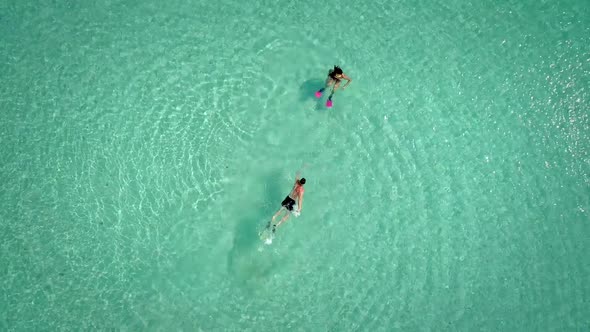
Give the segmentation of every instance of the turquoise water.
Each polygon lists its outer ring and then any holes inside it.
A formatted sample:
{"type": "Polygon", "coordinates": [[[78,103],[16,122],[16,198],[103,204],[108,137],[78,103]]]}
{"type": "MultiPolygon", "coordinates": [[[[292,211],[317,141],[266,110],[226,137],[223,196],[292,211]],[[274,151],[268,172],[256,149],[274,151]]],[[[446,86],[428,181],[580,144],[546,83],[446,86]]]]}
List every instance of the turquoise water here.
{"type": "Polygon", "coordinates": [[[0,330],[17,331],[71,330],[196,331],[585,331],[590,330],[590,2],[584,1],[409,2],[275,1],[104,1],[89,5],[60,0],[40,6],[33,2],[0,1],[0,226],[1,265],[0,330]],[[264,245],[257,235],[290,189],[295,172],[302,167],[307,181],[303,214],[280,227],[272,246],[264,245]],[[333,64],[340,64],[354,82],[335,96],[332,110],[312,96],[333,64]]]}

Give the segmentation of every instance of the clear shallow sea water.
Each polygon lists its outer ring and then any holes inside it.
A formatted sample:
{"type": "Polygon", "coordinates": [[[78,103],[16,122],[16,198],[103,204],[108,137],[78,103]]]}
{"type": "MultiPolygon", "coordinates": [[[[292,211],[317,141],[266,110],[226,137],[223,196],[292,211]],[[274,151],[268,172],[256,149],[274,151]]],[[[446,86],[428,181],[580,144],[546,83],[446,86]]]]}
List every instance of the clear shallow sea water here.
{"type": "Polygon", "coordinates": [[[58,1],[44,3],[0,1],[0,302],[0,329],[12,331],[74,330],[249,331],[582,331],[590,329],[590,4],[586,1],[497,1],[493,3],[447,2],[240,1],[105,1],[93,4],[58,1]],[[296,171],[305,165],[307,182],[303,214],[280,228],[272,246],[263,245],[257,234],[289,191],[296,171]],[[333,64],[339,64],[355,81],[334,96],[334,108],[328,109],[312,96],[333,64]]]}

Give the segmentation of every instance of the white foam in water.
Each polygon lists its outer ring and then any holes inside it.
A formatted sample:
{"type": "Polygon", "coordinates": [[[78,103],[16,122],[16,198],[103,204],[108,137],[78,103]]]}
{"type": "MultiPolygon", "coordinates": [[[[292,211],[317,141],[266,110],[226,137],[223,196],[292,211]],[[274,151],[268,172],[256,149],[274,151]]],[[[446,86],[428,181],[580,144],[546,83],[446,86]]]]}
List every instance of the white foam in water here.
{"type": "Polygon", "coordinates": [[[300,213],[298,210],[298,206],[296,203],[293,207],[293,211],[292,212],[293,216],[298,217],[299,217],[300,213]]]}

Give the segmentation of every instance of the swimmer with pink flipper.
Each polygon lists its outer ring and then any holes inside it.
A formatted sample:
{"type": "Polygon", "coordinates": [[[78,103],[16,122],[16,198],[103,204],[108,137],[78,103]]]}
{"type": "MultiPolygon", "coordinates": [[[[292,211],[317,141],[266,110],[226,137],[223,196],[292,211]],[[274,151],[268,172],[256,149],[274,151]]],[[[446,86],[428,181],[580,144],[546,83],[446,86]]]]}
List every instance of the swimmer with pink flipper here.
{"type": "Polygon", "coordinates": [[[348,82],[341,88],[344,89],[351,83],[352,79],[345,74],[340,67],[334,65],[334,68],[329,71],[325,86],[316,92],[315,95],[317,98],[321,98],[322,94],[326,88],[332,86],[332,90],[325,105],[329,108],[333,106],[332,98],[335,92],[340,86],[341,80],[345,79],[348,82]]]}

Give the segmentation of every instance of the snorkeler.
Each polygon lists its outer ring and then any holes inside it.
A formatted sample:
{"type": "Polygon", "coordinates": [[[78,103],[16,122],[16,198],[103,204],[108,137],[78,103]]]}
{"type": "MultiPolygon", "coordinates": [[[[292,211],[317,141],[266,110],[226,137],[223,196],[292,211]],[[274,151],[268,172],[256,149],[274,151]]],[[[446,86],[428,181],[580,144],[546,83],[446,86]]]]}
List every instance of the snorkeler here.
{"type": "Polygon", "coordinates": [[[336,90],[340,87],[341,81],[343,79],[347,80],[347,82],[342,88],[344,89],[351,83],[352,79],[345,74],[340,67],[335,65],[334,68],[329,70],[328,76],[326,80],[325,86],[316,92],[315,97],[320,98],[323,92],[327,87],[331,86],[333,87],[330,95],[328,98],[329,104],[331,104],[331,100],[336,90]]]}
{"type": "Polygon", "coordinates": [[[280,221],[272,226],[272,232],[274,233],[277,227],[279,226],[289,218],[291,213],[295,212],[296,216],[301,212],[303,201],[304,190],[303,186],[306,182],[306,178],[300,178],[299,171],[296,175],[295,183],[291,191],[287,197],[283,200],[281,204],[281,208],[273,215],[272,220],[267,224],[267,228],[269,228],[276,218],[281,212],[286,211],[286,213],[280,221]],[[293,212],[295,203],[297,206],[297,210],[293,212]]]}

